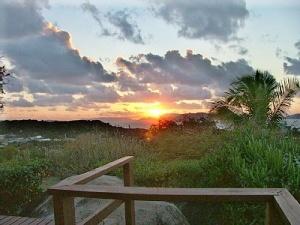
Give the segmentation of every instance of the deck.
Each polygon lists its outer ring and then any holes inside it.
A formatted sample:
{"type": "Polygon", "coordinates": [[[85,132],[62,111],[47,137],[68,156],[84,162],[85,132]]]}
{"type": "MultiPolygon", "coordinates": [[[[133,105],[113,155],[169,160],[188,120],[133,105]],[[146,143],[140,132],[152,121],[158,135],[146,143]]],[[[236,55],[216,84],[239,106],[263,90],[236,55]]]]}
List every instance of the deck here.
{"type": "Polygon", "coordinates": [[[22,217],[10,216],[6,216],[0,215],[0,225],[54,225],[54,223],[52,219],[46,218],[36,218],[22,217]]]}
{"type": "Polygon", "coordinates": [[[266,204],[265,221],[265,225],[300,225],[300,204],[287,189],[281,188],[157,188],[133,187],[133,156],[127,156],[83,174],[77,176],[72,182],[65,185],[56,185],[48,189],[49,194],[53,195],[54,220],[5,216],[0,216],[0,225],[25,225],[29,224],[38,225],[46,225],[50,224],[61,225],[97,225],[112,213],[116,209],[121,205],[125,203],[125,217],[126,225],[135,225],[135,200],[152,201],[183,201],[206,202],[216,203],[229,202],[262,202],[266,204]],[[74,198],[77,197],[90,198],[113,199],[107,204],[79,223],[75,223],[75,211],[74,198]],[[119,167],[123,167],[124,186],[116,187],[109,186],[89,185],[88,182],[96,178],[106,174],[119,167]]]}

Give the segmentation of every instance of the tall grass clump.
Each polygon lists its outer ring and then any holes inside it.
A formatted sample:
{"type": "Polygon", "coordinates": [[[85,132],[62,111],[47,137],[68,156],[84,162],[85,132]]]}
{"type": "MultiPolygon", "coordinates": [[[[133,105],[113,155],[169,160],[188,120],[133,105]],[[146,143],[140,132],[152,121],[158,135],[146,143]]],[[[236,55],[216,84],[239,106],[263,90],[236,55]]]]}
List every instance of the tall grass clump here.
{"type": "Polygon", "coordinates": [[[110,134],[112,133],[93,132],[89,133],[81,134],[73,141],[66,142],[57,149],[48,149],[44,150],[45,157],[50,161],[52,170],[51,173],[56,176],[63,178],[76,174],[79,174],[88,171],[108,162],[115,160],[124,156],[131,155],[136,156],[142,154],[145,150],[145,143],[135,137],[123,135],[118,133],[110,134]]]}

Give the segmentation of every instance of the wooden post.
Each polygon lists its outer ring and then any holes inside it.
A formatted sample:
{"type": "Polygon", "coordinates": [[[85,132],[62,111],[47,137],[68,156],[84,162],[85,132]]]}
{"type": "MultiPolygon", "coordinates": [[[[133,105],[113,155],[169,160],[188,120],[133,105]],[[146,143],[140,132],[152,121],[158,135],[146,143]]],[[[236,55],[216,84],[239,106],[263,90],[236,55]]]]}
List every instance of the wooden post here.
{"type": "Polygon", "coordinates": [[[65,197],[57,195],[53,195],[53,201],[54,215],[55,225],[75,225],[75,213],[74,202],[74,198],[70,197],[65,197]]]}
{"type": "MultiPolygon", "coordinates": [[[[126,225],[135,225],[135,210],[134,201],[132,200],[126,200],[125,203],[125,215],[126,225]]],[[[124,186],[133,186],[134,181],[133,177],[133,173],[132,162],[129,162],[123,166],[124,184],[124,186]]]]}
{"type": "Polygon", "coordinates": [[[281,218],[279,214],[279,212],[275,207],[273,202],[268,202],[266,206],[266,212],[265,225],[283,225],[282,219],[281,218]]]}

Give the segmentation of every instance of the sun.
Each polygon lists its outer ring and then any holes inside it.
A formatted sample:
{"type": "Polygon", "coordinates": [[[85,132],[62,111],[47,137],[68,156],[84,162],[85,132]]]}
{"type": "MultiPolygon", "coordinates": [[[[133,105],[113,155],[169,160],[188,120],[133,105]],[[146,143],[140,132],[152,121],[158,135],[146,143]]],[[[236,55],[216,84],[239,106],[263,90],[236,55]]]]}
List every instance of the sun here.
{"type": "Polygon", "coordinates": [[[147,112],[148,115],[155,118],[159,118],[161,116],[165,113],[163,109],[159,108],[150,108],[147,112]]]}

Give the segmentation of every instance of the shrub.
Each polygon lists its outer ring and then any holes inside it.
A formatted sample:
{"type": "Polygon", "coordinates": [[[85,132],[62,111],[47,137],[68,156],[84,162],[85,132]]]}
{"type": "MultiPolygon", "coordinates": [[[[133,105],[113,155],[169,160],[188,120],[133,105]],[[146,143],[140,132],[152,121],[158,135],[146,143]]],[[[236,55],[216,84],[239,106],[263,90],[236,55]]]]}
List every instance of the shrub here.
{"type": "MultiPolygon", "coordinates": [[[[286,188],[298,198],[300,189],[300,167],[299,163],[300,157],[300,145],[292,136],[284,135],[279,130],[261,129],[251,126],[243,126],[234,130],[230,134],[231,140],[224,143],[223,147],[212,154],[206,155],[202,160],[201,170],[204,175],[200,178],[202,182],[201,187],[223,187],[276,188],[286,188]]],[[[233,204],[229,205],[224,205],[223,214],[233,219],[224,220],[224,224],[261,224],[263,220],[263,206],[239,206],[233,204]]]]}
{"type": "Polygon", "coordinates": [[[13,160],[11,159],[15,158],[18,153],[17,147],[9,145],[11,146],[6,146],[2,148],[0,148],[0,163],[6,161],[13,160]]]}
{"type": "Polygon", "coordinates": [[[43,161],[33,161],[27,162],[13,161],[8,162],[0,164],[0,214],[20,214],[22,210],[28,204],[35,200],[41,194],[41,190],[40,186],[42,181],[42,177],[46,176],[47,163],[43,161]]]}

